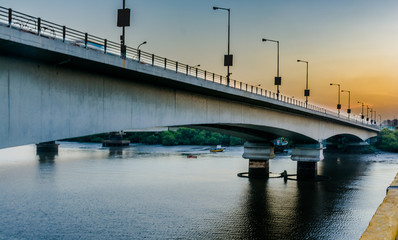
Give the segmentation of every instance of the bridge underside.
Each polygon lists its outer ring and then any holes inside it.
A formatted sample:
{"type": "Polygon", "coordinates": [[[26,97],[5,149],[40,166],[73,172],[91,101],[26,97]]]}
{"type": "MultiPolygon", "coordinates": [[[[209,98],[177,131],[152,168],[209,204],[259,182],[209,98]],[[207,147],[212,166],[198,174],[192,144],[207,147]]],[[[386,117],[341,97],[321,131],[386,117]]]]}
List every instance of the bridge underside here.
{"type": "Polygon", "coordinates": [[[241,138],[246,140],[255,142],[260,141],[273,140],[280,137],[284,137],[288,138],[297,142],[308,143],[316,143],[319,142],[306,136],[298,133],[283,129],[273,127],[257,125],[235,124],[205,124],[201,125],[192,125],[187,127],[189,127],[207,130],[221,133],[241,138]]]}
{"type": "Polygon", "coordinates": [[[336,135],[345,134],[352,135],[362,140],[375,136],[376,132],[325,119],[321,116],[301,115],[294,111],[285,111],[277,110],[234,99],[226,99],[221,97],[209,96],[180,89],[176,89],[142,83],[136,76],[132,75],[131,79],[115,78],[93,72],[76,71],[66,66],[51,65],[41,62],[5,56],[0,56],[0,114],[5,117],[0,118],[0,133],[4,138],[0,139],[0,148],[35,143],[44,142],[99,133],[141,128],[191,126],[225,133],[252,141],[267,141],[281,136],[305,143],[315,143],[336,135]]]}
{"type": "Polygon", "coordinates": [[[193,126],[227,133],[254,141],[266,140],[281,136],[307,143],[318,142],[333,136],[344,134],[352,135],[364,140],[376,135],[378,130],[324,114],[248,92],[227,87],[219,84],[169,70],[113,55],[68,44],[10,28],[2,27],[0,33],[0,125],[0,134],[5,137],[0,139],[0,148],[32,143],[42,142],[112,131],[171,126],[193,126]]]}

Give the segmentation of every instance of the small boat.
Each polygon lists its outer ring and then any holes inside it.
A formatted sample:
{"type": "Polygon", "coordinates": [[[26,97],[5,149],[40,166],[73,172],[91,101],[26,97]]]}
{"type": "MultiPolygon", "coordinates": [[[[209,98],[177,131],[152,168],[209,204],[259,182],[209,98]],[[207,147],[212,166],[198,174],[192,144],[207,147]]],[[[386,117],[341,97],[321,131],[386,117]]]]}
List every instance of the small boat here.
{"type": "Polygon", "coordinates": [[[275,140],[274,141],[274,152],[279,153],[277,152],[281,153],[285,152],[288,144],[288,140],[287,142],[284,138],[279,138],[275,140]]]}
{"type": "Polygon", "coordinates": [[[187,155],[187,158],[197,158],[197,156],[195,155],[187,155]]]}
{"type": "Polygon", "coordinates": [[[221,147],[221,145],[217,145],[217,146],[210,149],[210,152],[222,152],[226,149],[223,147],[221,147]]]}

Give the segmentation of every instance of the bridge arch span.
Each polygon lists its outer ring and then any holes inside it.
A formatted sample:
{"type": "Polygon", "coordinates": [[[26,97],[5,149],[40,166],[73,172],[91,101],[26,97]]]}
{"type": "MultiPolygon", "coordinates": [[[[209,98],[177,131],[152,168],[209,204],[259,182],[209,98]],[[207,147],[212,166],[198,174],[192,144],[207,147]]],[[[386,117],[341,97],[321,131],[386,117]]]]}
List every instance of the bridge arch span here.
{"type": "Polygon", "coordinates": [[[357,142],[361,142],[366,141],[370,138],[366,139],[362,139],[359,137],[355,135],[346,133],[341,133],[343,134],[337,134],[333,136],[327,138],[326,140],[341,139],[345,138],[345,141],[353,143],[357,142]]]}
{"type": "Polygon", "coordinates": [[[205,130],[217,132],[241,138],[246,140],[255,142],[257,141],[264,142],[273,140],[279,137],[286,137],[295,141],[306,143],[317,143],[318,141],[302,134],[290,131],[285,129],[266,126],[246,124],[204,124],[200,125],[186,125],[182,127],[188,127],[205,130]]]}

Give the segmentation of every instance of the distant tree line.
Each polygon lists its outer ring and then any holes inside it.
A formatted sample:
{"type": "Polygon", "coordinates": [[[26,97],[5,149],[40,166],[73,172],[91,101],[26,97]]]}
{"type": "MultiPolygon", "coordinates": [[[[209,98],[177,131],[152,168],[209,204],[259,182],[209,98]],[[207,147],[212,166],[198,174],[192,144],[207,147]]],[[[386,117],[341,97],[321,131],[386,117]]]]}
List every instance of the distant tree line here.
{"type": "MultiPolygon", "coordinates": [[[[154,144],[161,144],[166,146],[179,145],[220,145],[218,144],[229,146],[243,145],[244,142],[245,141],[239,138],[214,132],[203,130],[187,128],[180,128],[176,131],[150,132],[127,132],[123,139],[129,140],[133,143],[154,144]]],[[[104,140],[108,139],[109,135],[106,133],[98,134],[75,138],[68,139],[64,139],[65,141],[86,142],[101,142],[104,140]]]]}
{"type": "Polygon", "coordinates": [[[377,138],[376,147],[384,151],[397,152],[398,152],[398,131],[396,130],[391,130],[387,128],[384,128],[384,129],[380,131],[377,138]]]}
{"type": "MultiPolygon", "coordinates": [[[[219,145],[230,146],[243,145],[244,140],[239,138],[214,132],[203,130],[187,128],[180,128],[176,131],[150,132],[127,132],[123,139],[129,140],[133,143],[154,144],[161,144],[166,146],[179,145],[219,145]]],[[[379,150],[394,152],[398,152],[398,130],[391,130],[385,127],[378,135],[378,139],[375,145],[379,150]]],[[[87,142],[95,142],[99,143],[109,138],[109,133],[100,134],[68,139],[64,141],[87,142]]],[[[289,148],[293,141],[289,140],[289,148]]]]}

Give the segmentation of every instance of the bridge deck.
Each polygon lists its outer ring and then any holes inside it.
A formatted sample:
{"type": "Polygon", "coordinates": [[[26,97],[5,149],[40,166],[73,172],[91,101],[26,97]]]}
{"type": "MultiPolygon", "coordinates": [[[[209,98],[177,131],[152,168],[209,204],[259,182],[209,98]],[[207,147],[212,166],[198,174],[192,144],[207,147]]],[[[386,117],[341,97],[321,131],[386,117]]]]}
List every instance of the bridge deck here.
{"type": "Polygon", "coordinates": [[[227,83],[226,77],[161,57],[132,48],[127,47],[127,60],[120,59],[120,47],[117,43],[37,18],[9,9],[0,6],[0,36],[2,52],[10,54],[21,54],[41,61],[50,62],[60,65],[67,65],[86,70],[100,71],[104,74],[112,74],[129,78],[132,74],[137,75],[147,83],[162,84],[168,87],[182,88],[203,94],[221,96],[235,100],[254,103],[261,106],[315,116],[331,120],[377,130],[377,127],[364,123],[359,117],[352,114],[350,120],[345,116],[334,113],[322,107],[310,104],[306,107],[304,102],[287,96],[280,95],[278,100],[275,93],[258,87],[234,80],[227,83]],[[27,34],[36,35],[36,38],[23,36],[12,31],[12,29],[27,34]],[[81,51],[82,47],[86,51],[81,51]]]}
{"type": "Polygon", "coordinates": [[[178,88],[202,94],[215,96],[243,102],[251,103],[259,106],[306,115],[352,125],[357,127],[370,129],[378,131],[378,128],[373,125],[366,124],[362,124],[360,120],[351,116],[351,120],[346,117],[340,116],[325,109],[314,105],[310,105],[306,108],[305,103],[285,96],[280,96],[279,100],[275,98],[275,94],[269,91],[248,85],[241,89],[239,82],[239,88],[224,85],[223,82],[215,82],[167,69],[154,65],[131,59],[122,59],[117,55],[110,53],[103,54],[102,52],[88,48],[83,48],[61,40],[42,37],[20,30],[22,29],[9,28],[3,24],[0,28],[0,47],[2,54],[6,54],[19,57],[25,57],[56,65],[88,71],[93,71],[107,75],[112,74],[113,76],[131,79],[132,77],[148,84],[162,85],[168,87],[178,88]]]}
{"type": "Polygon", "coordinates": [[[12,11],[10,23],[5,17],[4,8],[0,8],[0,67],[0,90],[4,92],[0,112],[6,116],[1,122],[3,126],[0,130],[6,135],[14,134],[11,138],[3,140],[3,145],[30,143],[28,141],[48,141],[63,138],[131,128],[137,125],[144,128],[153,127],[194,126],[223,128],[227,131],[249,132],[251,136],[268,133],[288,137],[304,137],[317,142],[338,134],[350,134],[364,140],[374,136],[379,130],[376,125],[364,124],[352,115],[351,119],[311,104],[306,107],[304,102],[283,95],[277,100],[275,93],[233,80],[227,85],[225,77],[134,49],[128,48],[127,60],[120,57],[118,44],[81,32],[12,11]],[[23,142],[19,139],[30,132],[30,138],[23,142]],[[91,120],[96,120],[96,125],[82,126],[91,120]],[[20,120],[27,117],[34,117],[35,122],[20,120]],[[123,122],[114,116],[125,116],[123,122]],[[162,119],[156,120],[155,111],[162,119]],[[61,129],[66,126],[70,132],[61,129]],[[44,111],[46,115],[36,114],[44,111]],[[84,102],[76,102],[80,98],[84,102]],[[47,29],[52,29],[51,35],[47,29]]]}

